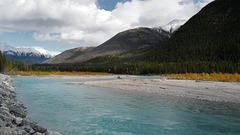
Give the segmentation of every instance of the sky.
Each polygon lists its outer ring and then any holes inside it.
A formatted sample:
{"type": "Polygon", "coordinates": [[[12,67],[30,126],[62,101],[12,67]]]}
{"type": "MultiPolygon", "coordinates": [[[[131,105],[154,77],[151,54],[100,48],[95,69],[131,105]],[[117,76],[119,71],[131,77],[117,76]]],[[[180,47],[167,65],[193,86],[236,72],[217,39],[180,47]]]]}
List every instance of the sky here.
{"type": "Polygon", "coordinates": [[[112,37],[119,32],[129,29],[139,27],[156,27],[165,25],[174,19],[182,19],[187,20],[202,9],[203,7],[214,0],[0,0],[0,42],[7,44],[14,47],[25,46],[38,46],[53,51],[62,51],[78,47],[93,46],[99,45],[112,37]]]}

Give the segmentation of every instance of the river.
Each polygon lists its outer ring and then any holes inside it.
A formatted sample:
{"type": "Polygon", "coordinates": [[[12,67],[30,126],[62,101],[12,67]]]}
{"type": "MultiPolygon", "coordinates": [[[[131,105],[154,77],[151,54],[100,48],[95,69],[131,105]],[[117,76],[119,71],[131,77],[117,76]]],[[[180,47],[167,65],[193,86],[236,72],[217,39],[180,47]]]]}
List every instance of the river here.
{"type": "Polygon", "coordinates": [[[29,116],[35,121],[51,130],[58,131],[65,135],[92,135],[96,134],[113,135],[178,135],[182,134],[187,135],[227,135],[225,134],[236,135],[240,133],[240,105],[196,100],[173,97],[150,94],[138,92],[123,91],[101,88],[91,87],[80,85],[70,85],[71,82],[81,82],[95,80],[112,79],[114,78],[75,78],[47,77],[25,77],[21,76],[19,77],[15,77],[16,91],[18,100],[22,101],[27,106],[29,116]]]}

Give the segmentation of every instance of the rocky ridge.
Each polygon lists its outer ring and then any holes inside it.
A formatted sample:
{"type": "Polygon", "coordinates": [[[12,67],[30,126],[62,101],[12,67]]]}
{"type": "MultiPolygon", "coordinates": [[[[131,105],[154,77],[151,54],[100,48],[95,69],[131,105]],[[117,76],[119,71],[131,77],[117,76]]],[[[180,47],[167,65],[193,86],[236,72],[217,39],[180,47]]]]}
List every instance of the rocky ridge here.
{"type": "Polygon", "coordinates": [[[39,125],[28,117],[27,116],[27,110],[25,106],[21,102],[16,99],[16,93],[14,88],[13,79],[9,76],[1,74],[0,75],[0,135],[61,135],[60,133],[51,131],[48,131],[48,129],[43,127],[39,125]]]}

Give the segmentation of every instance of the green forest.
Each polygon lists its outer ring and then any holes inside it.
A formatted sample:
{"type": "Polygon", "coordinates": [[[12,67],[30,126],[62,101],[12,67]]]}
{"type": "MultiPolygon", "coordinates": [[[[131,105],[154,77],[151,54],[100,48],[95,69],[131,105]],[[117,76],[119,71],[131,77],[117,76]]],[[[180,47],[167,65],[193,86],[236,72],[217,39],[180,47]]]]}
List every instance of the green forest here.
{"type": "Polygon", "coordinates": [[[204,73],[202,72],[209,73],[214,73],[212,72],[220,73],[218,72],[227,73],[240,73],[240,68],[239,63],[230,62],[225,61],[221,61],[215,62],[216,61],[206,62],[185,61],[177,62],[157,62],[145,60],[138,60],[146,56],[146,52],[144,53],[129,56],[129,53],[126,53],[118,55],[109,55],[95,58],[85,62],[80,63],[64,64],[44,64],[32,65],[32,69],[36,71],[59,71],[64,72],[62,71],[75,72],[104,72],[120,74],[137,74],[141,75],[148,74],[159,74],[180,73],[204,73]]]}
{"type": "Polygon", "coordinates": [[[148,53],[142,60],[150,60],[156,62],[180,62],[184,61],[207,62],[221,62],[223,61],[236,64],[240,62],[240,18],[240,1],[236,0],[216,0],[202,9],[199,13],[194,16],[173,35],[169,42],[163,45],[148,53]]]}
{"type": "Polygon", "coordinates": [[[14,72],[14,71],[18,71],[18,70],[22,71],[26,71],[31,70],[30,67],[31,66],[29,66],[25,63],[20,62],[12,60],[8,60],[5,54],[2,54],[1,50],[0,52],[0,73],[10,74],[14,72]]]}

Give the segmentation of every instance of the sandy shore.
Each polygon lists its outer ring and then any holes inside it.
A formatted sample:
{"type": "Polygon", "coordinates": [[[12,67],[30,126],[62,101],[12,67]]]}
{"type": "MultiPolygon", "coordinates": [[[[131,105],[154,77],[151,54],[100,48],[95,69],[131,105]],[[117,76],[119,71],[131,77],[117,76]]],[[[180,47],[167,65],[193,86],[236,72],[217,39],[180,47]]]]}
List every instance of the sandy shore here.
{"type": "Polygon", "coordinates": [[[152,93],[162,95],[173,96],[198,99],[210,101],[225,102],[240,103],[240,83],[238,82],[222,82],[206,81],[184,80],[175,80],[153,79],[118,79],[118,80],[96,81],[90,81],[82,83],[81,84],[89,86],[108,88],[121,90],[134,91],[152,93]]]}

